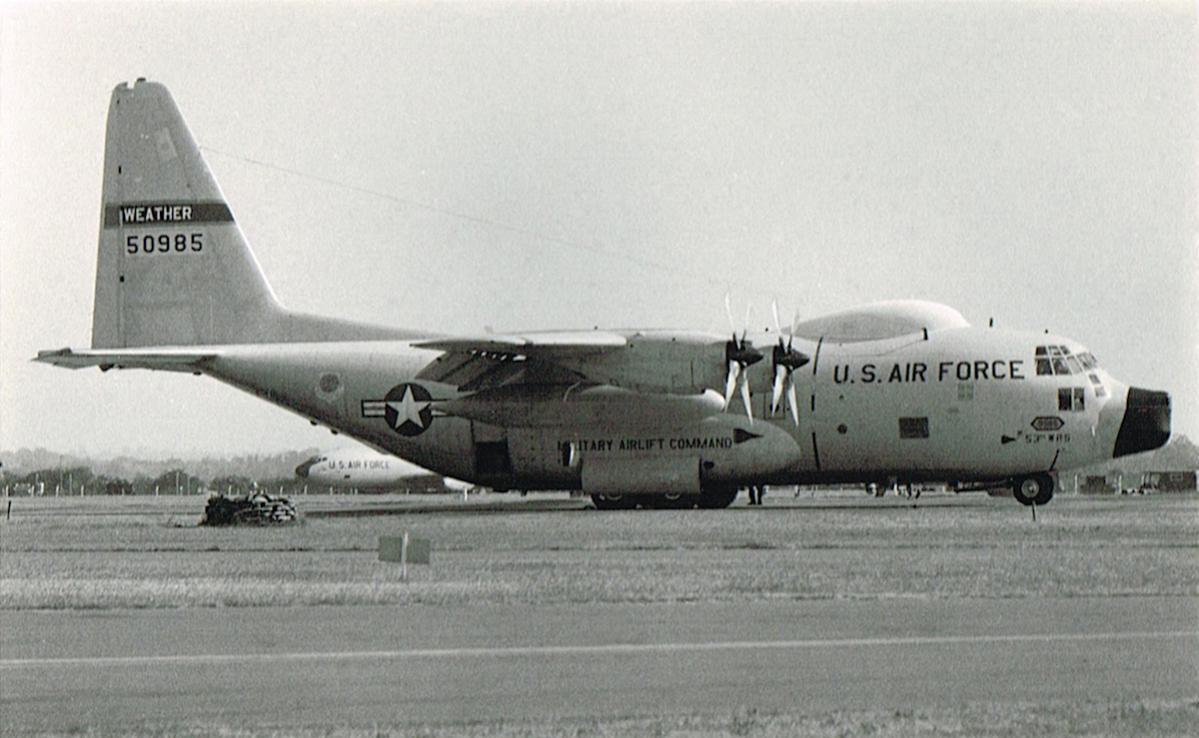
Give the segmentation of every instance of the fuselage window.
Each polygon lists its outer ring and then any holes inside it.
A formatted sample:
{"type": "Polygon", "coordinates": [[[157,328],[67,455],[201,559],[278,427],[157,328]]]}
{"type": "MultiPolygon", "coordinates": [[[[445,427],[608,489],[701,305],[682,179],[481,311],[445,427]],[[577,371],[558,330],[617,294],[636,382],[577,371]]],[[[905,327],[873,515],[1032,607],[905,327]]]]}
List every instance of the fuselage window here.
{"type": "Polygon", "coordinates": [[[929,437],[929,426],[927,417],[901,417],[899,420],[899,434],[901,439],[917,439],[929,437]]]}
{"type": "Polygon", "coordinates": [[[1085,390],[1080,387],[1074,387],[1072,388],[1060,388],[1058,391],[1059,411],[1070,412],[1085,411],[1085,390]]]}

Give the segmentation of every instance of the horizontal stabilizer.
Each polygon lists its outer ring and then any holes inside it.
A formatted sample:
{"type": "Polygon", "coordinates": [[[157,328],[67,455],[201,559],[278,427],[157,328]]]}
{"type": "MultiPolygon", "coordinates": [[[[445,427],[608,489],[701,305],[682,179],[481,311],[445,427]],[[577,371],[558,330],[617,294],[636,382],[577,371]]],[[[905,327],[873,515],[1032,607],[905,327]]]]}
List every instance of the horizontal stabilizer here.
{"type": "Polygon", "coordinates": [[[205,363],[217,357],[216,353],[200,353],[184,350],[175,351],[170,349],[90,350],[75,351],[69,348],[54,350],[40,351],[34,360],[65,368],[76,369],[97,366],[104,371],[114,368],[134,368],[195,373],[203,370],[205,363]]]}

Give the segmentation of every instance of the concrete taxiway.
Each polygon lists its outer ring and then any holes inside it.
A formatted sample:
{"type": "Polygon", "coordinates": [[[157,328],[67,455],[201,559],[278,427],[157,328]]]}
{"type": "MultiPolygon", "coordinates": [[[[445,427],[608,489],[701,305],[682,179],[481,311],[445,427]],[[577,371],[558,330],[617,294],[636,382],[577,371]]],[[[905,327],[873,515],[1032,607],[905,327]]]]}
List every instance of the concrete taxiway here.
{"type": "Polygon", "coordinates": [[[1199,695],[1199,599],[1187,597],[1106,597],[1069,599],[929,600],[919,599],[467,607],[335,607],[109,611],[7,612],[0,614],[0,726],[8,734],[89,727],[104,730],[187,723],[286,726],[393,724],[712,713],[741,708],[797,713],[827,710],[954,705],[969,701],[1028,702],[1105,699],[1179,699],[1199,695]]]}

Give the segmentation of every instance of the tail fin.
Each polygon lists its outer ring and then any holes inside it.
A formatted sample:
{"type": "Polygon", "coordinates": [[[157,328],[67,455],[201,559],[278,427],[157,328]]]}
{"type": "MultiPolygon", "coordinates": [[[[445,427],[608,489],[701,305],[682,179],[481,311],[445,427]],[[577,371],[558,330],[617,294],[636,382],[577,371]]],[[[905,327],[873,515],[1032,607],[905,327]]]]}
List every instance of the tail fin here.
{"type": "Polygon", "coordinates": [[[93,348],[399,338],[409,335],[399,331],[288,312],[276,299],[168,90],[160,84],[139,79],[132,87],[122,82],[112,93],[108,117],[92,340],[93,348]]]}

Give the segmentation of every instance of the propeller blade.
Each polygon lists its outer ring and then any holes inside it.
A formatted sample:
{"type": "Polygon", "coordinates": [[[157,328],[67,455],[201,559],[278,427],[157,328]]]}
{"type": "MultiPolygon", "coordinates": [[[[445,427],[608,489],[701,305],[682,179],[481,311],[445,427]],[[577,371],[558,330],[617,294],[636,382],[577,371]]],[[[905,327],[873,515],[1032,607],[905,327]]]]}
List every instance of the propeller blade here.
{"type": "Polygon", "coordinates": [[[771,301],[771,307],[774,326],[777,334],[781,335],[781,329],[778,310],[777,299],[771,301]]]}
{"type": "Polygon", "coordinates": [[[773,415],[777,413],[780,400],[782,399],[783,390],[788,378],[788,373],[786,367],[778,364],[775,368],[775,376],[772,390],[771,413],[773,415]]]}
{"type": "Polygon", "coordinates": [[[742,345],[744,345],[747,336],[748,328],[751,319],[753,303],[751,302],[747,302],[745,318],[743,324],[743,328],[741,340],[742,345]]]}
{"type": "Polygon", "coordinates": [[[737,361],[730,360],[728,363],[728,370],[724,398],[724,410],[726,410],[731,402],[740,373],[740,365],[737,361]]]}
{"type": "Polygon", "coordinates": [[[736,327],[731,308],[731,294],[727,291],[724,296],[724,301],[726,314],[734,339],[736,335],[736,327]]]}
{"type": "Polygon", "coordinates": [[[797,391],[794,382],[789,382],[787,394],[788,404],[796,427],[799,427],[799,412],[797,398],[797,391]]]}
{"type": "Polygon", "coordinates": [[[747,416],[751,425],[753,424],[753,418],[750,394],[748,383],[748,377],[747,375],[741,383],[741,395],[745,408],[747,416]]]}

